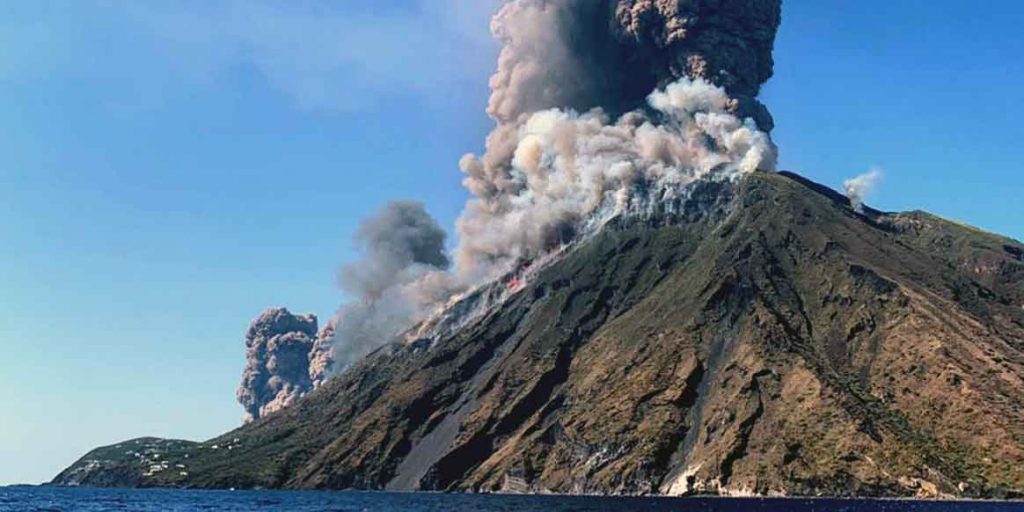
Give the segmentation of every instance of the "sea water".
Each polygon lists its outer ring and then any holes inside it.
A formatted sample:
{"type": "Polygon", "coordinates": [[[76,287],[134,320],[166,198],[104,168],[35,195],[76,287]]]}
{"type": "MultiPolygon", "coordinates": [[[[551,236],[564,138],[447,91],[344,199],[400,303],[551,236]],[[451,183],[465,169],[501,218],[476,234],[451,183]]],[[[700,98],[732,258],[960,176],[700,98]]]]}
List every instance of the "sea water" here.
{"type": "Polygon", "coordinates": [[[435,512],[661,512],[674,511],[697,512],[798,512],[825,511],[860,512],[914,511],[925,512],[1024,512],[1024,503],[968,502],[943,502],[807,499],[623,498],[534,496],[366,493],[338,492],[234,491],[148,490],[125,490],[76,488],[20,487],[16,488],[0,488],[0,511],[35,512],[81,511],[88,512],[123,511],[132,512],[233,511],[435,512]]]}

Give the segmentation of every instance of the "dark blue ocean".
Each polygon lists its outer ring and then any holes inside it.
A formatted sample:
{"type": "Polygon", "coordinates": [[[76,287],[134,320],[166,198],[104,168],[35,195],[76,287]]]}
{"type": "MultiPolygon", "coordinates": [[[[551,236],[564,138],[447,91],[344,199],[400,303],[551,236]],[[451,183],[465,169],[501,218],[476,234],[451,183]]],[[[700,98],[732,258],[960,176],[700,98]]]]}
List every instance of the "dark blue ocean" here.
{"type": "Polygon", "coordinates": [[[676,511],[699,512],[807,512],[816,511],[871,512],[879,511],[968,512],[1024,512],[1024,503],[875,501],[851,500],[741,499],[711,499],[707,498],[673,499],[468,495],[417,494],[379,494],[332,492],[224,491],[76,489],[60,488],[0,488],[0,511],[35,512],[81,511],[86,512],[117,511],[146,512],[208,511],[212,512],[233,511],[430,512],[659,512],[676,511]]]}

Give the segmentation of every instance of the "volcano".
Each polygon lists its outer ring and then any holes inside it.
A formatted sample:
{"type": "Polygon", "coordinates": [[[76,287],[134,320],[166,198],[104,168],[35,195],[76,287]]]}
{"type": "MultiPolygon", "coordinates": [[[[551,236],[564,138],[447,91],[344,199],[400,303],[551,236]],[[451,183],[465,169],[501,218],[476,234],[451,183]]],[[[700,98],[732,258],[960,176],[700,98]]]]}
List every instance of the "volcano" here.
{"type": "Polygon", "coordinates": [[[675,206],[647,216],[612,218],[599,232],[517,282],[505,299],[445,334],[385,346],[288,408],[204,443],[137,440],[91,452],[53,481],[62,485],[114,485],[210,488],[270,488],[653,494],[1020,497],[1024,486],[1024,247],[1018,242],[921,212],[886,213],[852,206],[845,196],[791,173],[754,172],[735,179],[699,181],[675,206]],[[125,451],[132,442],[145,448],[125,451]]]}

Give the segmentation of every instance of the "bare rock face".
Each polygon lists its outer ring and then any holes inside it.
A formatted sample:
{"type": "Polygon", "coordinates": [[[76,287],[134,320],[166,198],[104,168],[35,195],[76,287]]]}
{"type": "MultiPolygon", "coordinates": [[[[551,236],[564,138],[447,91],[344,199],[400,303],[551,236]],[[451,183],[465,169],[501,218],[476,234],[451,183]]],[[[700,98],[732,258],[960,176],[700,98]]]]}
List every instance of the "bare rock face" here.
{"type": "Polygon", "coordinates": [[[621,42],[628,47],[626,54],[647,63],[649,70],[662,83],[686,76],[692,78],[703,78],[723,87],[737,99],[737,112],[755,119],[761,129],[770,130],[774,124],[766,108],[755,99],[761,87],[773,74],[772,50],[775,36],[781,20],[781,0],[618,0],[614,10],[614,31],[621,42]]]}
{"type": "Polygon", "coordinates": [[[246,410],[245,422],[250,422],[289,405],[313,388],[309,370],[311,350],[317,335],[317,319],[315,315],[294,315],[284,308],[272,308],[265,311],[252,322],[246,335],[247,362],[236,397],[246,410]]]}

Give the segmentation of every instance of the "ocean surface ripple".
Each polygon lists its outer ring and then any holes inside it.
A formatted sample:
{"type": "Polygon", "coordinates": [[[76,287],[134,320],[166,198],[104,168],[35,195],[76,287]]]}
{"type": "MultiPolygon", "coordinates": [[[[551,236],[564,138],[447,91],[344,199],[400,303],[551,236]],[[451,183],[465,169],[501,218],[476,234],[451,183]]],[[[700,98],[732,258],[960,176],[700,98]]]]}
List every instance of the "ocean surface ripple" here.
{"type": "Polygon", "coordinates": [[[328,492],[147,490],[31,487],[0,488],[0,512],[104,512],[108,511],[151,512],[205,511],[214,512],[254,511],[411,512],[661,512],[674,511],[697,512],[810,512],[815,511],[864,512],[916,511],[925,512],[1024,512],[1024,503],[972,502],[942,502],[867,500],[798,499],[634,498],[428,494],[328,492]]]}

